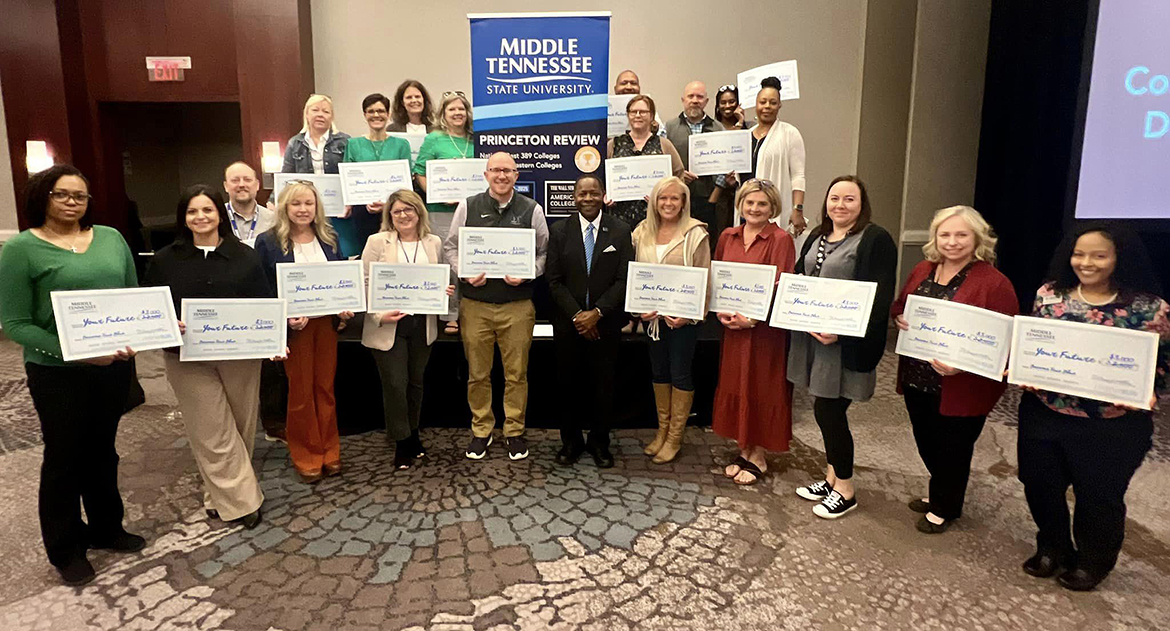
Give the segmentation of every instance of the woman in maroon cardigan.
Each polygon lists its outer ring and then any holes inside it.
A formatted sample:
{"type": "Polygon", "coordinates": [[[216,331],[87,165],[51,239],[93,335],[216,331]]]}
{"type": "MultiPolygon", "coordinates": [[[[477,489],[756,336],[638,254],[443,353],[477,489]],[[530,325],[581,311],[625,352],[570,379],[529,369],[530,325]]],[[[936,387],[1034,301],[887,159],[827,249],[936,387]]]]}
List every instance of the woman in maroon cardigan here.
{"type": "MultiPolygon", "coordinates": [[[[916,525],[919,531],[930,534],[941,533],[961,515],[974,446],[982,430],[987,416],[1004,391],[1005,383],[961,371],[934,360],[927,362],[903,356],[899,358],[897,388],[905,399],[919,453],[930,474],[929,498],[911,500],[909,508],[924,515],[916,525]]],[[[1011,282],[994,267],[996,240],[987,223],[977,211],[967,206],[953,206],[936,212],[930,226],[931,238],[923,248],[926,259],[913,269],[891,311],[899,328],[906,331],[909,325],[902,315],[909,294],[953,301],[1010,315],[1018,314],[1018,301],[1011,282]]]]}

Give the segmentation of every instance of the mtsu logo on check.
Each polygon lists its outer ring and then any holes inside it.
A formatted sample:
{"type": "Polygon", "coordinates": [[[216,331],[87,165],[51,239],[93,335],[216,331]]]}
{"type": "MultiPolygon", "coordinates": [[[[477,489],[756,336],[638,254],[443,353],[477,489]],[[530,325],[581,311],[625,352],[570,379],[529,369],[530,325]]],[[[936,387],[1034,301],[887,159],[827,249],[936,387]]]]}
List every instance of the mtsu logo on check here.
{"type": "Polygon", "coordinates": [[[655,278],[654,273],[648,270],[639,270],[636,274],[636,278],[642,280],[651,280],[655,278]]]}
{"type": "Polygon", "coordinates": [[[1032,328],[1025,331],[1025,340],[1032,342],[1055,342],[1055,335],[1051,330],[1032,328]]]}
{"type": "Polygon", "coordinates": [[[215,319],[219,317],[219,310],[212,308],[195,308],[191,314],[191,318],[193,321],[215,319]]]}
{"type": "Polygon", "coordinates": [[[72,314],[77,313],[91,313],[96,312],[97,307],[93,302],[87,301],[76,301],[68,304],[68,312],[72,314]]]}

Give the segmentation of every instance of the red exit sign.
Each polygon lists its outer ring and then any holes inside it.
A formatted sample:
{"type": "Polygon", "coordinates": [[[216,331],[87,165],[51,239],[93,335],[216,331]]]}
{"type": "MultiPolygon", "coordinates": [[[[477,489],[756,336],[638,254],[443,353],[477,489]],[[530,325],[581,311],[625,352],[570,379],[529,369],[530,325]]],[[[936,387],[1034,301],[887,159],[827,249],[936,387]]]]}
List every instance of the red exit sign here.
{"type": "Polygon", "coordinates": [[[148,74],[148,82],[180,82],[184,80],[184,71],[191,68],[191,57],[146,57],[146,63],[148,74]]]}

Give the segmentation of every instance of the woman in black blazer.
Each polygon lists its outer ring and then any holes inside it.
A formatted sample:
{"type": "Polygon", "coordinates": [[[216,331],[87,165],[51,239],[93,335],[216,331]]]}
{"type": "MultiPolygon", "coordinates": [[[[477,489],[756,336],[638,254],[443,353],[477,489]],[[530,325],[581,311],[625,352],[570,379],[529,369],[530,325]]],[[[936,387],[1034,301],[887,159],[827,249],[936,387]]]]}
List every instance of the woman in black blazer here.
{"type": "MultiPolygon", "coordinates": [[[[324,475],[334,475],[341,471],[334,387],[337,359],[337,336],[332,317],[297,317],[288,319],[290,355],[285,365],[289,383],[287,419],[287,442],[294,467],[305,483],[316,483],[324,475]]],[[[257,239],[256,247],[274,292],[276,285],[276,264],[322,262],[339,260],[337,236],[326,220],[319,193],[311,183],[297,181],[288,185],[280,194],[277,205],[276,225],[257,239]]],[[[354,313],[347,311],[337,314],[343,321],[352,318],[354,313]]]]}
{"type": "MultiPolygon", "coordinates": [[[[251,461],[258,418],[261,360],[229,360],[180,362],[178,349],[165,349],[167,376],[178,399],[189,443],[203,481],[203,505],[210,517],[242,523],[247,529],[255,528],[261,521],[262,493],[251,461]]],[[[144,277],[144,285],[169,286],[178,313],[184,298],[266,298],[273,295],[258,254],[235,237],[220,192],[206,185],[194,185],[179,198],[176,214],[177,241],[156,252],[144,277]]]]}
{"type": "Polygon", "coordinates": [[[822,433],[828,463],[824,479],[797,489],[797,495],[818,503],[812,511],[819,517],[835,520],[857,507],[852,480],[854,451],[846,410],[853,401],[866,401],[873,395],[876,379],[875,369],[883,354],[886,341],[889,308],[896,290],[897,247],[888,232],[871,221],[872,212],[865,186],[856,176],[847,175],[834,178],[826,194],[819,224],[808,237],[796,262],[795,273],[819,277],[876,282],[877,288],[865,335],[861,337],[839,337],[834,334],[792,332],[788,363],[788,379],[796,385],[806,387],[815,398],[814,415],[822,433]]]}

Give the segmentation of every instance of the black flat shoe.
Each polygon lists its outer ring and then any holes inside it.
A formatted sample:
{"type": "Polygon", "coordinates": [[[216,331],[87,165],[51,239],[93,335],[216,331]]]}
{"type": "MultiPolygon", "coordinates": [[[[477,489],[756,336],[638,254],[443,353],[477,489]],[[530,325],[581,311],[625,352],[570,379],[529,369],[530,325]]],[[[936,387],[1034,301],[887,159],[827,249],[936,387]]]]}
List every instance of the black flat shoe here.
{"type": "Polygon", "coordinates": [[[1064,588],[1074,591],[1090,591],[1096,588],[1099,583],[1103,581],[1108,573],[1101,574],[1089,571],[1082,568],[1076,568],[1064,572],[1057,577],[1057,582],[1064,588]]]}
{"type": "Polygon", "coordinates": [[[553,460],[559,465],[566,466],[574,465],[580,458],[584,450],[580,447],[562,446],[553,460]]]}
{"type": "Polygon", "coordinates": [[[1038,552],[1024,562],[1022,568],[1025,573],[1031,576],[1039,578],[1049,578],[1055,575],[1062,565],[1057,555],[1052,553],[1038,552]]]}
{"type": "Polygon", "coordinates": [[[408,438],[397,442],[393,460],[393,467],[397,470],[405,470],[410,468],[414,463],[415,456],[417,449],[412,439],[408,438]]]}
{"type": "Polygon", "coordinates": [[[217,509],[205,509],[206,516],[210,519],[214,519],[219,520],[219,515],[217,509]]]}
{"type": "Polygon", "coordinates": [[[55,568],[60,573],[63,583],[72,586],[78,586],[86,584],[90,582],[95,578],[96,574],[93,567],[84,555],[82,555],[64,566],[55,568]]]}
{"type": "Polygon", "coordinates": [[[251,530],[259,526],[262,521],[262,513],[260,508],[255,511],[238,519],[245,529],[251,530]]]}
{"type": "Polygon", "coordinates": [[[908,507],[915,512],[924,514],[930,512],[930,503],[919,498],[917,498],[908,502],[908,507]]]}
{"type": "Polygon", "coordinates": [[[925,516],[925,515],[919,519],[916,526],[918,531],[927,534],[939,534],[945,532],[949,527],[953,520],[944,520],[942,524],[937,524],[931,521],[925,516]]]}
{"type": "Polygon", "coordinates": [[[113,536],[91,540],[88,546],[92,549],[97,549],[128,553],[140,551],[146,547],[146,541],[143,537],[123,531],[113,536]]]}
{"type": "Polygon", "coordinates": [[[608,448],[590,447],[586,450],[588,450],[596,466],[603,469],[612,468],[615,463],[613,455],[608,448]]]}

